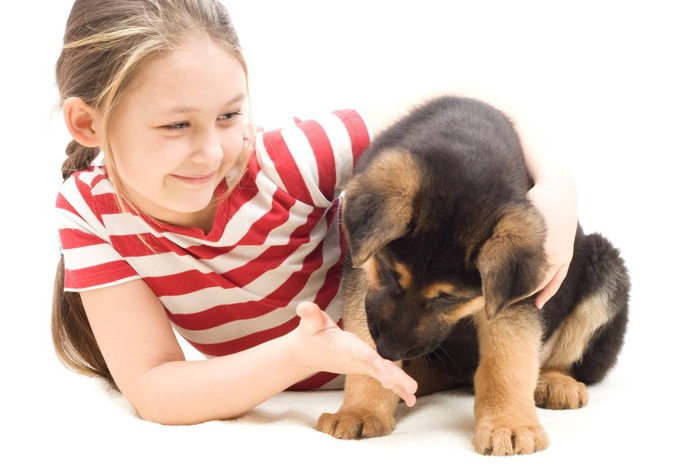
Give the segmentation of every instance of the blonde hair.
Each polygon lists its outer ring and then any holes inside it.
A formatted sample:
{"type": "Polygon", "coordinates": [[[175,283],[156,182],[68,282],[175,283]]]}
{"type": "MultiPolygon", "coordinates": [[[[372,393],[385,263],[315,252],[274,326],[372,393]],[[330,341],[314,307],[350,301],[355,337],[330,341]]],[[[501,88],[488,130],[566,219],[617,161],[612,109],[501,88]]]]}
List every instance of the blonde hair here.
{"type": "MultiPolygon", "coordinates": [[[[62,102],[69,97],[77,97],[101,112],[103,119],[101,129],[104,161],[119,202],[129,204],[115,168],[109,143],[109,129],[110,121],[124,91],[142,67],[151,60],[176,49],[199,34],[205,34],[239,61],[247,77],[248,72],[237,35],[225,7],[215,0],[76,0],[67,20],[62,51],[56,63],[56,80],[62,102]]],[[[59,359],[68,367],[80,373],[102,376],[115,385],[91,330],[78,292],[64,292],[64,262],[61,256],[56,273],[52,318],[52,331],[54,346],[59,359]]],[[[88,169],[100,152],[100,148],[83,147],[73,139],[66,148],[67,157],[62,166],[62,175],[65,180],[77,171],[88,169]]],[[[242,174],[247,158],[240,157],[239,167],[242,174]]],[[[244,147],[244,155],[251,153],[247,143],[244,147]]],[[[228,187],[233,190],[234,182],[228,187]]]]}

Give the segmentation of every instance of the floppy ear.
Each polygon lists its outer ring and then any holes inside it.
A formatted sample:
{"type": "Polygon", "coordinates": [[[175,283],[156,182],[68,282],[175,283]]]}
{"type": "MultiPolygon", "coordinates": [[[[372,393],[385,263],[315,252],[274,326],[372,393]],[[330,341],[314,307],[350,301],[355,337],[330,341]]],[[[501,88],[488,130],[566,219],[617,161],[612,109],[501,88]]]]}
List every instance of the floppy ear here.
{"type": "Polygon", "coordinates": [[[507,306],[532,294],[544,278],[546,263],[546,257],[544,249],[545,231],[544,221],[538,211],[530,205],[509,206],[496,225],[490,238],[483,244],[477,257],[476,264],[481,275],[484,300],[484,309],[488,318],[492,318],[507,306]]]}
{"type": "Polygon", "coordinates": [[[397,150],[387,150],[376,155],[366,170],[352,179],[347,187],[342,212],[342,224],[350,249],[353,268],[363,264],[378,250],[389,242],[402,236],[407,230],[413,214],[413,200],[419,185],[419,173],[412,156],[408,152],[397,150]]]}

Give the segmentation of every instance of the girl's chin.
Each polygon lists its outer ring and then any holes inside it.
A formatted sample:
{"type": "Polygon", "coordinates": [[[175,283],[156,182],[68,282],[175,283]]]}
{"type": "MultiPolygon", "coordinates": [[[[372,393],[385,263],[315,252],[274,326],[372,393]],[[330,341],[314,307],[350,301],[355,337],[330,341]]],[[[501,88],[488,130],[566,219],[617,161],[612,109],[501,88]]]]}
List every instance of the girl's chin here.
{"type": "Polygon", "coordinates": [[[204,199],[198,202],[190,198],[182,201],[181,203],[171,203],[162,211],[160,216],[154,216],[159,220],[166,223],[183,227],[202,227],[208,225],[213,218],[215,211],[215,202],[213,198],[208,199],[204,199]]]}

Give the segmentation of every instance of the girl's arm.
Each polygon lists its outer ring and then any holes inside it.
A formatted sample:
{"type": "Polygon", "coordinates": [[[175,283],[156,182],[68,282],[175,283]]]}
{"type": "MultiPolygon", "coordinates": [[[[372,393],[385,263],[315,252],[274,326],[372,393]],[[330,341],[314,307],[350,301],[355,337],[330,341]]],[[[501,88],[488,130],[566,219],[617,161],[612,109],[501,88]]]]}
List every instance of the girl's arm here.
{"type": "Polygon", "coordinates": [[[574,182],[570,174],[561,163],[551,156],[540,134],[523,120],[515,123],[523,148],[524,158],[528,171],[534,182],[534,186],[528,193],[528,198],[544,217],[547,229],[545,245],[549,266],[544,279],[538,288],[539,292],[535,299],[535,305],[540,309],[557,292],[567,274],[573,253],[574,241],[578,224],[577,196],[574,182]]]}
{"type": "Polygon", "coordinates": [[[297,311],[302,319],[297,329],[281,337],[236,354],[199,361],[186,361],[162,305],[147,285],[141,279],[114,286],[81,292],[84,307],[99,346],[118,387],[143,419],[164,424],[189,424],[218,419],[229,419],[242,414],[295,383],[319,371],[327,371],[341,374],[360,373],[375,377],[386,387],[392,389],[410,405],[415,404],[416,383],[394,364],[384,359],[353,334],[340,330],[329,317],[314,305],[307,303],[300,305],[297,311]]]}

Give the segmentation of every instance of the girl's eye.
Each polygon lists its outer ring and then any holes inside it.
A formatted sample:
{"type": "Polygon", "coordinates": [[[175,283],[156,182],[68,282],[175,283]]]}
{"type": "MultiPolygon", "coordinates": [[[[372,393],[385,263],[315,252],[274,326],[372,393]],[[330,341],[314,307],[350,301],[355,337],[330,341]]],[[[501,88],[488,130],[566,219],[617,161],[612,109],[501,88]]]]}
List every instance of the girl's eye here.
{"type": "Polygon", "coordinates": [[[241,115],[241,112],[234,111],[236,112],[230,112],[222,115],[218,117],[219,122],[220,121],[224,121],[224,122],[233,120],[237,117],[241,115]]]}
{"type": "Polygon", "coordinates": [[[176,122],[176,123],[165,125],[164,128],[168,130],[172,130],[174,131],[181,130],[185,129],[189,127],[189,123],[185,122],[176,122]]]}

